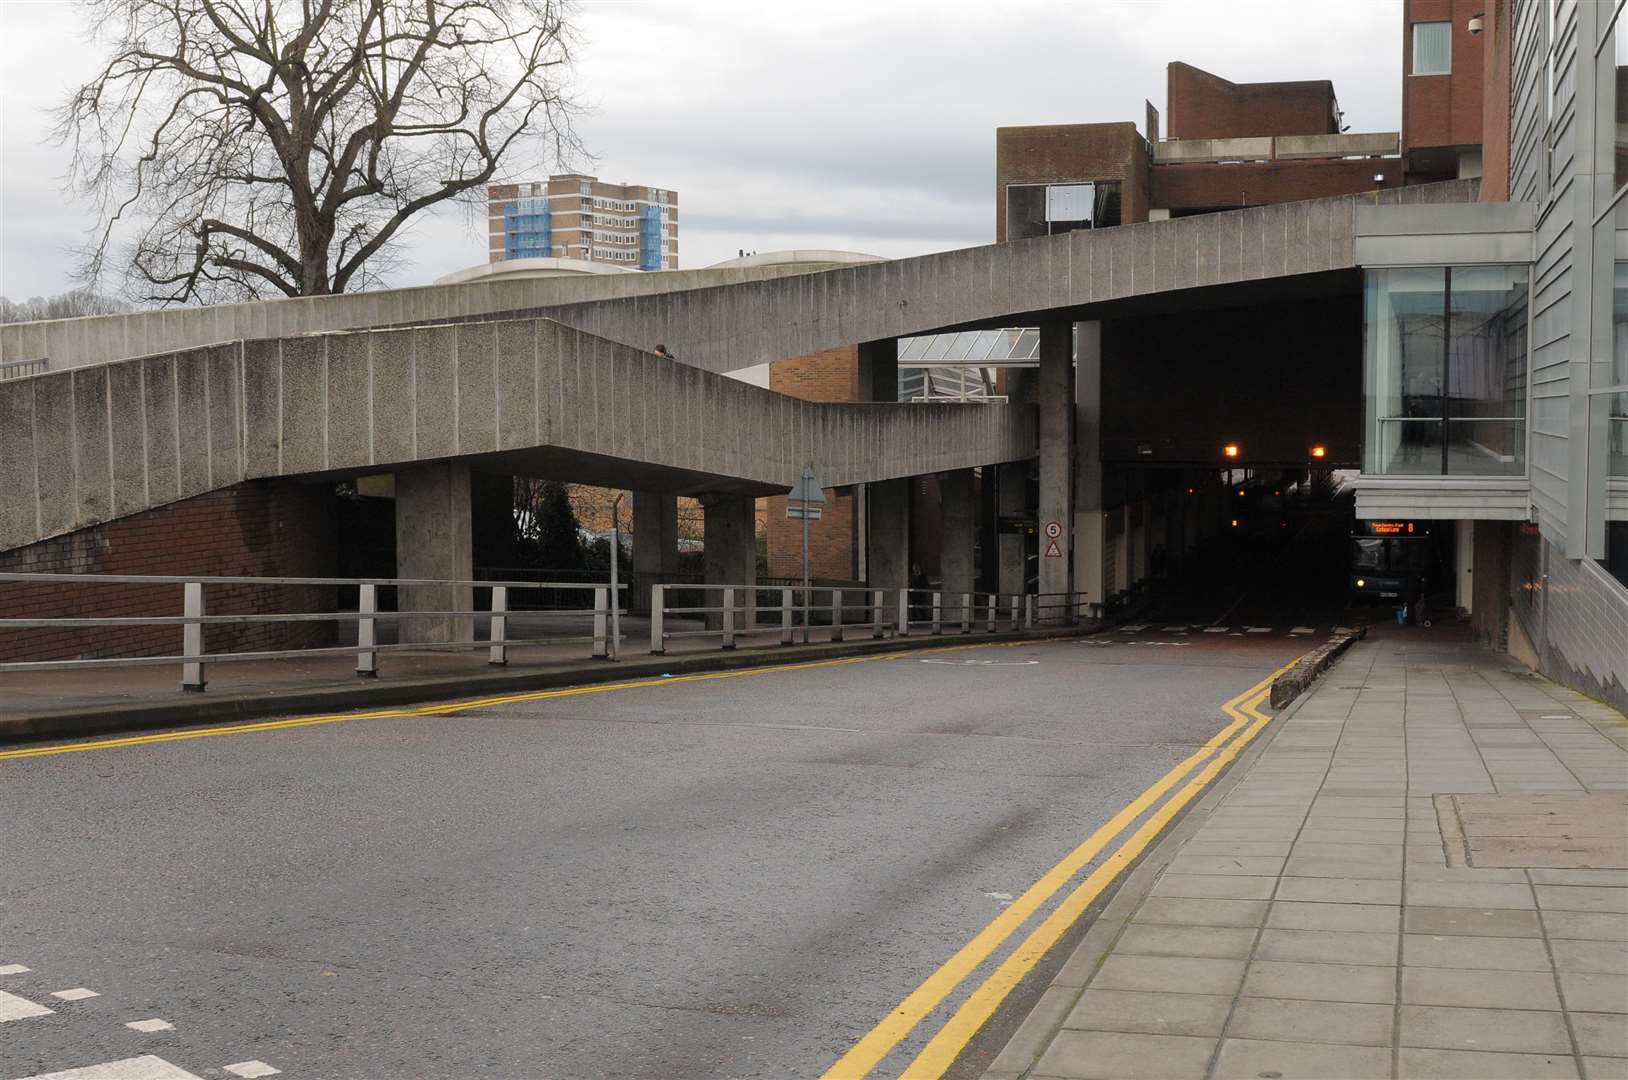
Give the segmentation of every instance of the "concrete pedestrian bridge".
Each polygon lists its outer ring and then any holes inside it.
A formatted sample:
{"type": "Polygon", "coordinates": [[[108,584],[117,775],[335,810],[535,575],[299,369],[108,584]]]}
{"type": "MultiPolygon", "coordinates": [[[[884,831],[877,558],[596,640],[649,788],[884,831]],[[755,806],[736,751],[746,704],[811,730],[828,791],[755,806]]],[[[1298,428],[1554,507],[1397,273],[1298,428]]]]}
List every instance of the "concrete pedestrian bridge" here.
{"type": "MultiPolygon", "coordinates": [[[[1212,406],[1171,412],[1168,393],[1209,394],[1207,378],[1258,379],[1265,392],[1234,393],[1248,411],[1223,422],[1252,424],[1265,462],[1302,454],[1301,433],[1281,421],[1316,408],[1352,409],[1360,388],[1328,382],[1333,371],[1349,379],[1360,333],[1262,357],[1254,331],[1228,355],[1183,344],[1103,347],[1104,325],[1223,308],[1336,295],[1341,305],[1359,293],[1365,216],[1388,203],[1418,218],[1476,198],[1472,180],[1120,226],[832,269],[829,262],[729,266],[698,271],[493,280],[374,293],[160,311],[0,327],[0,364],[38,364],[45,372],[0,381],[0,552],[7,552],[247,481],[395,475],[398,574],[464,580],[474,575],[467,534],[471,472],[549,477],[634,491],[636,535],[675,546],[674,497],[698,495],[706,508],[708,580],[753,580],[752,499],[789,490],[807,462],[828,488],[866,485],[862,574],[877,587],[903,587],[910,567],[909,479],[940,473],[945,588],[970,592],[978,518],[996,514],[1057,524],[1062,557],[1039,560],[1041,593],[1102,593],[1108,564],[1102,464],[1112,451],[1111,411],[1142,406],[1103,396],[1105,354],[1168,430],[1181,414],[1170,462],[1201,460],[1180,438],[1213,454],[1212,406]],[[1012,404],[898,403],[898,337],[1003,325],[1039,327],[1039,370],[1011,379],[1012,404]],[[858,346],[861,403],[810,403],[727,378],[723,373],[844,346],[858,346]],[[979,509],[972,469],[1038,461],[1035,501],[979,509]],[[1265,451],[1270,437],[1282,432],[1291,451],[1265,451]],[[680,362],[652,355],[663,342],[680,362]]],[[[1022,537],[999,539],[1001,592],[1024,591],[1022,537]]],[[[676,549],[635,561],[660,571],[675,563],[676,549]]],[[[1027,470],[1001,488],[1026,501],[1027,470]]]]}
{"type": "Polygon", "coordinates": [[[714,493],[753,497],[786,491],[812,460],[824,484],[843,486],[1033,458],[1038,438],[1034,405],[816,403],[796,399],[595,337],[547,320],[532,318],[238,342],[95,365],[0,384],[0,550],[11,549],[251,479],[368,475],[456,458],[486,472],[567,477],[579,482],[686,495],[714,493]]]}

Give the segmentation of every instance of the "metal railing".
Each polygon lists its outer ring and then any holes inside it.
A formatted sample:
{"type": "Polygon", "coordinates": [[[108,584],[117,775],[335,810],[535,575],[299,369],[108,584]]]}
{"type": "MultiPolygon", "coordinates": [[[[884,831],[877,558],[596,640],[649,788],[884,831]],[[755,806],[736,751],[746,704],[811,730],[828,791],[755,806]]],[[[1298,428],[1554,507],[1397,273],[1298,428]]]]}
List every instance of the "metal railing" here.
{"type": "Polygon", "coordinates": [[[670,586],[653,585],[650,614],[650,653],[664,655],[668,640],[685,637],[720,637],[722,649],[735,649],[738,636],[778,630],[781,644],[809,643],[816,619],[829,621],[828,642],[842,642],[850,629],[867,630],[875,640],[892,635],[909,636],[914,628],[934,635],[1026,629],[1034,625],[1036,608],[1032,596],[964,592],[948,594],[941,591],[825,587],[765,589],[756,585],[682,585],[680,589],[719,593],[719,603],[668,605],[670,586]],[[677,615],[704,616],[709,625],[701,629],[668,629],[667,617],[677,615]],[[778,592],[778,603],[761,604],[758,593],[778,592]],[[757,616],[778,614],[778,622],[757,622],[757,616]],[[824,603],[816,602],[820,593],[828,594],[824,603]],[[859,620],[848,618],[858,612],[859,620]]]}
{"type": "Polygon", "coordinates": [[[506,665],[510,646],[524,644],[564,644],[592,642],[592,657],[604,658],[616,652],[609,627],[612,615],[608,584],[426,579],[180,576],[32,573],[0,573],[0,583],[175,586],[181,588],[181,616],[0,618],[0,631],[179,626],[183,635],[180,654],[32,661],[0,661],[0,673],[57,670],[89,670],[132,666],[181,665],[183,690],[204,691],[207,664],[355,654],[357,676],[370,677],[378,674],[378,654],[385,652],[487,650],[489,665],[506,665]],[[214,624],[355,622],[357,644],[219,653],[206,652],[206,628],[214,624]],[[208,614],[207,589],[217,586],[289,586],[348,587],[357,589],[357,609],[307,612],[208,614]],[[592,635],[516,639],[509,636],[510,593],[534,589],[571,590],[591,594],[591,607],[527,612],[527,619],[592,616],[592,635]],[[489,609],[380,611],[377,591],[385,587],[479,589],[491,592],[489,609]],[[431,619],[473,619],[480,614],[490,616],[487,639],[378,643],[378,623],[431,619]]]}
{"type": "Polygon", "coordinates": [[[1035,612],[1035,622],[1042,624],[1062,624],[1073,625],[1083,619],[1094,619],[1102,617],[1102,603],[1087,600],[1084,593],[1048,593],[1030,594],[1029,598],[1035,612]]]}

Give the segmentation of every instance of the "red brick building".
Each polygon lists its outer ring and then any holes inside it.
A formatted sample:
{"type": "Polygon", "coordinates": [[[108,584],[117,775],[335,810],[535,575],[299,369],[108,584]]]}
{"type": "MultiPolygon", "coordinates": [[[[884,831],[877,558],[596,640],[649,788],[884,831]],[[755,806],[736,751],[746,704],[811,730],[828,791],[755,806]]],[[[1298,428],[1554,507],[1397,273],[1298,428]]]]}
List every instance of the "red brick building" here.
{"type": "MultiPolygon", "coordinates": [[[[860,399],[858,349],[851,346],[780,361],[770,366],[770,390],[810,401],[854,401],[860,399]]],[[[827,492],[820,520],[809,523],[810,575],[815,579],[855,580],[858,575],[858,545],[860,541],[853,493],[827,492]]],[[[796,578],[801,576],[802,520],[786,517],[787,498],[776,497],[765,500],[768,577],[796,578]]]]}
{"type": "Polygon", "coordinates": [[[1346,133],[1334,86],[1326,80],[1239,84],[1179,61],[1167,66],[1166,131],[1161,138],[1159,113],[1149,103],[1145,132],[1127,122],[999,128],[996,134],[996,240],[1006,240],[1081,227],[1101,227],[1400,186],[1407,182],[1398,132],[1346,133]]]}
{"type": "MultiPolygon", "coordinates": [[[[1485,32],[1491,0],[1405,0],[1403,35],[1402,149],[1410,182],[1417,183],[1482,175],[1484,131],[1483,101],[1488,91],[1484,81],[1484,58],[1489,45],[1507,50],[1507,33],[1489,40],[1485,32]],[[1471,28],[1478,17],[1479,28],[1471,28]]],[[[1495,86],[1489,100],[1508,103],[1507,80],[1500,94],[1495,86]]],[[[1507,142],[1507,115],[1502,118],[1507,142]]]]}

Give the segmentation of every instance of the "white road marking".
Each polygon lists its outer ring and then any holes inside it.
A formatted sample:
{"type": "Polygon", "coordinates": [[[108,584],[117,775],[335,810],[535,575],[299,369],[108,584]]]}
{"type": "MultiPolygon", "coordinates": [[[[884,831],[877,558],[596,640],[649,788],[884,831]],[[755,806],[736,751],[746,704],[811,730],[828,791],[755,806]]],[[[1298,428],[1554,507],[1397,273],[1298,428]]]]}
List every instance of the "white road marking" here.
{"type": "Polygon", "coordinates": [[[1191,642],[1173,641],[1114,639],[1103,640],[1105,639],[1088,638],[1079,640],[1077,644],[1099,647],[1117,645],[1144,646],[1163,646],[1186,647],[1190,646],[1191,642]]]}
{"type": "Polygon", "coordinates": [[[1335,626],[1333,632],[1336,634],[1346,634],[1354,632],[1353,628],[1345,626],[1335,626]]]}
{"type": "Polygon", "coordinates": [[[1138,632],[1148,629],[1148,624],[1134,624],[1132,625],[1127,625],[1120,628],[1123,632],[1138,632]]]}
{"type": "Polygon", "coordinates": [[[1269,633],[1272,629],[1269,627],[1259,627],[1251,626],[1246,628],[1246,633],[1269,633]]]}
{"type": "Polygon", "coordinates": [[[8,1022],[31,1017],[52,1014],[54,1010],[4,991],[0,991],[0,1023],[8,1022]]]}
{"type": "Polygon", "coordinates": [[[1290,630],[1290,636],[1300,636],[1313,634],[1315,631],[1313,627],[1297,626],[1290,630]]]}
{"type": "Polygon", "coordinates": [[[1204,632],[1213,634],[1224,633],[1228,632],[1229,628],[1225,626],[1212,626],[1204,629],[1204,632]]]}
{"type": "Polygon", "coordinates": [[[953,660],[947,659],[921,659],[920,663],[959,666],[1024,666],[1039,665],[1039,661],[1034,659],[1015,661],[1002,661],[978,659],[953,660]]]}
{"type": "Polygon", "coordinates": [[[151,1018],[142,1020],[127,1022],[124,1026],[139,1032],[150,1033],[169,1030],[173,1030],[174,1025],[160,1018],[151,1018]]]}
{"type": "Polygon", "coordinates": [[[281,1071],[258,1060],[251,1060],[244,1062],[224,1066],[225,1070],[241,1077],[248,1078],[255,1078],[279,1074],[281,1071]]]}
{"type": "Polygon", "coordinates": [[[52,996],[65,1001],[74,1001],[97,997],[98,993],[82,987],[69,989],[52,993],[52,996]]]}
{"type": "Polygon", "coordinates": [[[1171,625],[1162,628],[1164,632],[1187,632],[1189,627],[1182,625],[1171,625]]]}
{"type": "Polygon", "coordinates": [[[10,964],[8,965],[0,965],[0,975],[7,975],[25,973],[32,970],[23,964],[10,964]]]}
{"type": "Polygon", "coordinates": [[[153,1054],[29,1077],[22,1080],[203,1080],[195,1074],[186,1071],[153,1054]]]}

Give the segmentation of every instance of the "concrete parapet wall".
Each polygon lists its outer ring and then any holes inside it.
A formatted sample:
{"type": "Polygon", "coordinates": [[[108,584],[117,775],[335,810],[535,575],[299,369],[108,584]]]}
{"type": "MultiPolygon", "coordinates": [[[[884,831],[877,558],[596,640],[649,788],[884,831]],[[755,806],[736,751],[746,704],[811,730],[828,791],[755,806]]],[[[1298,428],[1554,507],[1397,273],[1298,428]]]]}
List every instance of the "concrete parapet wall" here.
{"type": "Polygon", "coordinates": [[[605,338],[647,348],[663,342],[685,363],[716,371],[728,371],[849,344],[917,334],[949,326],[1015,317],[1032,325],[1039,312],[1073,309],[1073,319],[1096,319],[1095,305],[1164,292],[1355,268],[1353,221],[1358,205],[1442,204],[1474,201],[1480,186],[1472,180],[1281,204],[1022,240],[786,278],[621,299],[603,299],[535,311],[605,338]]]}
{"type": "Polygon", "coordinates": [[[637,489],[758,495],[787,490],[810,460],[825,485],[840,486],[1032,457],[1036,446],[1034,408],[1023,405],[820,403],[793,399],[538,318],[293,337],[215,346],[0,382],[0,552],[251,479],[290,476],[338,477],[388,472],[416,463],[468,456],[480,467],[637,489]]]}
{"type": "Polygon", "coordinates": [[[245,340],[443,320],[601,298],[628,297],[806,273],[830,265],[797,263],[663,272],[506,279],[315,297],[165,309],[154,311],[0,325],[0,362],[47,359],[55,370],[245,340]]]}

